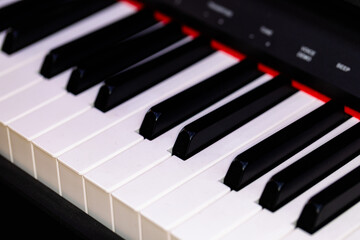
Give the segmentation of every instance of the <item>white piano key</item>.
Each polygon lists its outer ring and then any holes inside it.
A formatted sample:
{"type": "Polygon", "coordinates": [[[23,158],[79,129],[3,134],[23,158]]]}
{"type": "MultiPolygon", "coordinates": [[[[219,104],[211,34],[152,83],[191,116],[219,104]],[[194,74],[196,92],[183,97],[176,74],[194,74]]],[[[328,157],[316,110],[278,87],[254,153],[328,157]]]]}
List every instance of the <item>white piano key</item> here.
{"type": "Polygon", "coordinates": [[[219,239],[238,239],[240,235],[246,239],[252,240],[271,239],[280,239],[283,237],[294,228],[291,224],[284,224],[281,220],[274,217],[272,213],[265,209],[261,211],[233,231],[219,239]]]}
{"type": "Polygon", "coordinates": [[[182,224],[171,230],[171,239],[176,240],[180,239],[195,240],[200,238],[207,239],[217,239],[223,234],[228,232],[249,219],[257,213],[261,211],[261,206],[254,202],[247,199],[239,198],[237,192],[232,191],[223,197],[182,224]]]}
{"type": "Polygon", "coordinates": [[[43,79],[37,72],[39,65],[37,62],[32,62],[28,64],[27,64],[21,68],[21,71],[12,71],[6,74],[0,76],[0,83],[2,87],[1,86],[0,93],[0,101],[5,99],[17,93],[22,91],[27,88],[41,81],[43,81],[43,79]]]}
{"type": "Polygon", "coordinates": [[[97,95],[98,95],[99,90],[103,84],[102,82],[90,88],[85,91],[82,92],[77,95],[75,95],[76,99],[79,99],[79,101],[85,102],[93,106],[97,95]]]}
{"type": "Polygon", "coordinates": [[[188,218],[188,217],[204,208],[209,204],[228,193],[230,189],[220,182],[214,181],[210,181],[205,178],[196,178],[189,182],[184,184],[174,191],[162,198],[157,202],[144,209],[141,213],[141,228],[142,240],[168,240],[168,232],[175,226],[188,218]]]}
{"type": "Polygon", "coordinates": [[[34,154],[35,165],[38,179],[50,188],[59,193],[58,168],[56,159],[57,157],[79,144],[89,139],[99,133],[104,129],[104,126],[111,124],[111,119],[104,117],[103,113],[94,109],[90,109],[74,118],[36,138],[32,141],[34,154]]]}
{"type": "MultiPolygon", "coordinates": [[[[58,164],[57,159],[60,155],[86,141],[103,131],[121,122],[135,114],[143,111],[143,114],[152,105],[177,93],[236,63],[238,60],[220,52],[216,52],[181,72],[160,83],[148,90],[138,95],[115,108],[105,113],[101,112],[96,109],[91,109],[83,114],[48,132],[33,140],[34,148],[34,157],[37,170],[37,174],[38,178],[52,189],[60,193],[60,189],[58,175],[58,164]],[[210,69],[209,70],[209,66],[214,66],[210,69]]],[[[71,162],[66,164],[71,167],[71,162]]],[[[78,174],[74,171],[77,176],[78,174]]]]}
{"type": "Polygon", "coordinates": [[[1,68],[0,72],[0,76],[14,70],[31,62],[37,62],[39,71],[43,58],[49,50],[60,45],[94,30],[98,29],[109,24],[134,12],[135,12],[135,8],[129,4],[125,3],[118,3],[88,17],[83,19],[76,23],[35,43],[30,46],[10,55],[2,52],[0,54],[0,64],[1,68]]]}
{"type": "MultiPolygon", "coordinates": [[[[271,76],[265,74],[252,83],[228,96],[217,103],[189,119],[152,141],[145,140],[134,147],[114,158],[110,160],[93,171],[89,172],[86,176],[87,181],[92,181],[101,186],[109,192],[113,189],[129,181],[133,178],[171,156],[171,153],[167,150],[171,148],[173,143],[174,143],[178,133],[183,126],[213,110],[250,90],[259,85],[271,79],[271,76]],[[139,157],[139,153],[146,151],[147,155],[146,159],[139,157]],[[104,178],[105,171],[107,177],[104,178]],[[116,182],[116,186],[112,185],[116,182]],[[116,171],[111,171],[110,169],[114,170],[116,171]]],[[[89,214],[102,219],[104,204],[99,208],[95,202],[91,200],[87,202],[89,214]]],[[[109,211],[108,213],[108,221],[109,219],[109,211]]]]}
{"type": "MultiPolygon", "coordinates": [[[[239,236],[246,236],[246,239],[256,239],[277,240],[283,238],[293,230],[294,230],[296,221],[300,214],[303,207],[308,199],[340,178],[355,168],[360,165],[359,161],[360,157],[354,159],[318,183],[284,206],[275,212],[273,213],[265,209],[258,213],[257,215],[238,227],[221,239],[231,240],[229,239],[238,239],[239,236]]],[[[327,239],[333,239],[329,235],[327,239]]]]}
{"type": "Polygon", "coordinates": [[[33,108],[38,106],[39,104],[44,105],[48,99],[51,99],[55,97],[59,94],[65,94],[66,92],[64,89],[66,79],[58,77],[56,80],[48,81],[42,81],[29,88],[10,97],[0,102],[0,107],[3,112],[0,115],[0,120],[4,125],[14,120],[23,116],[33,108]]]}
{"type": "MultiPolygon", "coordinates": [[[[309,234],[301,229],[297,229],[283,239],[286,240],[293,240],[297,239],[308,240],[329,240],[327,239],[338,240],[343,239],[348,236],[350,237],[345,239],[347,240],[352,239],[350,234],[357,230],[360,226],[360,202],[359,202],[339,216],[333,220],[325,226],[313,234],[309,234]]],[[[359,229],[355,235],[354,239],[360,239],[356,237],[359,236],[359,229]]]]}
{"type": "Polygon", "coordinates": [[[82,177],[86,172],[94,168],[118,154],[143,140],[143,137],[135,131],[140,125],[143,114],[136,114],[128,119],[106,130],[98,135],[83,143],[71,150],[66,152],[58,157],[61,192],[62,196],[84,211],[87,212],[83,182],[82,177]]]}
{"type": "Polygon", "coordinates": [[[351,233],[346,237],[345,236],[344,240],[356,240],[360,239],[360,228],[351,233]]]}
{"type": "Polygon", "coordinates": [[[67,93],[61,86],[65,86],[64,78],[60,75],[51,81],[42,81],[30,87],[25,90],[14,95],[0,102],[0,146],[0,153],[8,159],[12,160],[10,148],[9,143],[9,134],[7,126],[12,122],[49,103],[67,93]]]}
{"type": "Polygon", "coordinates": [[[71,94],[67,94],[46,105],[9,124],[9,133],[12,157],[13,163],[20,167],[28,173],[36,178],[35,164],[32,157],[32,148],[31,141],[42,134],[56,127],[89,109],[91,105],[86,102],[80,101],[71,94]]]}
{"type": "MultiPolygon", "coordinates": [[[[204,150],[185,162],[176,157],[172,157],[161,163],[113,192],[113,208],[118,208],[119,215],[115,218],[120,222],[115,224],[115,230],[121,235],[130,236],[135,239],[139,238],[139,225],[138,212],[150,204],[216,163],[246,145],[250,146],[261,140],[285,124],[292,122],[298,113],[316,100],[303,93],[299,92],[282,103],[215,143],[210,147],[204,150]],[[120,224],[125,221],[137,227],[137,229],[123,229],[120,224]],[[266,121],[267,125],[262,124],[266,121]]],[[[109,202],[105,195],[109,195],[109,189],[102,189],[92,184],[87,184],[91,186],[92,196],[94,202],[100,202],[100,198],[109,202]]]]}
{"type": "MultiPolygon", "coordinates": [[[[232,156],[226,158],[204,172],[182,185],[178,188],[153,203],[141,211],[141,216],[142,240],[153,239],[161,240],[162,239],[168,239],[168,234],[170,230],[221,197],[230,192],[230,189],[220,181],[226,172],[232,160],[236,156],[232,156]]],[[[113,216],[116,218],[116,214],[113,216]]]]}

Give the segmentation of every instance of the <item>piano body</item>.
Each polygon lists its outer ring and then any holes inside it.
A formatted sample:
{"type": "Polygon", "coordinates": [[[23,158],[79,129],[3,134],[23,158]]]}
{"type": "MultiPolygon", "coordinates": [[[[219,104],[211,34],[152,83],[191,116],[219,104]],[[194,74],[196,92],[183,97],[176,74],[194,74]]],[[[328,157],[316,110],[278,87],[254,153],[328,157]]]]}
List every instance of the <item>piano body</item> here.
{"type": "Polygon", "coordinates": [[[146,0],[142,1],[28,0],[0,0],[0,37],[2,48],[0,55],[0,144],[1,162],[0,177],[3,194],[1,203],[6,233],[22,237],[24,228],[29,236],[48,238],[47,229],[60,238],[99,239],[277,239],[338,239],[349,240],[360,239],[360,124],[360,59],[359,2],[355,0],[316,2],[312,1],[250,0],[146,0]]]}

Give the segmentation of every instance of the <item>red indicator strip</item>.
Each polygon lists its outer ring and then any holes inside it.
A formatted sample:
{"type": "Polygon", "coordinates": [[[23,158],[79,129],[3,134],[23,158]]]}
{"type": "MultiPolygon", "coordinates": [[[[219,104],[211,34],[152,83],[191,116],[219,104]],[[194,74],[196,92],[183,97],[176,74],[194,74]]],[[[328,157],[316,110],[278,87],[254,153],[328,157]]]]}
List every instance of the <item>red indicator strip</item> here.
{"type": "Polygon", "coordinates": [[[327,96],[320,93],[312,89],[307,86],[300,83],[294,80],[292,80],[292,85],[293,87],[298,89],[324,102],[327,102],[331,100],[331,98],[327,97],[327,96]]]}
{"type": "Polygon", "coordinates": [[[120,2],[125,2],[133,6],[138,10],[141,10],[144,6],[144,4],[134,0],[120,0],[120,2]]]}
{"type": "Polygon", "coordinates": [[[182,28],[183,33],[185,33],[185,34],[190,36],[194,38],[197,38],[200,34],[199,32],[185,25],[183,25],[182,28]]]}
{"type": "Polygon", "coordinates": [[[278,76],[280,73],[277,71],[263,64],[259,63],[258,66],[258,70],[262,72],[266,73],[274,77],[278,76]]]}
{"type": "Polygon", "coordinates": [[[240,60],[244,60],[246,57],[247,56],[243,54],[221,43],[217,41],[213,40],[211,40],[211,45],[214,49],[222,51],[234,57],[239,59],[240,60]]]}
{"type": "Polygon", "coordinates": [[[360,120],[360,112],[354,110],[346,106],[344,108],[344,112],[360,120]]]}
{"type": "Polygon", "coordinates": [[[160,12],[156,11],[154,14],[155,19],[162,23],[167,24],[170,22],[171,22],[171,18],[168,16],[160,12]]]}

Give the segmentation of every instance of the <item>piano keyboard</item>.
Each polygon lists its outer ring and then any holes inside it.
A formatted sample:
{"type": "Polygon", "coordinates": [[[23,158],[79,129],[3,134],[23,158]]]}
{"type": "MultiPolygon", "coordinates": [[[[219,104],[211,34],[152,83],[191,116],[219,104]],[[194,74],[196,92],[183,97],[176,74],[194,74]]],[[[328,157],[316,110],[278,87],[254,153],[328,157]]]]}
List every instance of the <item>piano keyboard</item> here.
{"type": "Polygon", "coordinates": [[[300,83],[267,67],[260,63],[156,12],[129,1],[90,1],[76,0],[47,2],[39,0],[31,7],[26,1],[2,0],[0,4],[0,20],[14,12],[25,12],[29,6],[34,12],[46,11],[55,13],[32,19],[31,13],[21,15],[20,21],[13,17],[0,26],[3,50],[0,54],[0,153],[12,163],[92,217],[123,239],[160,240],[191,239],[335,239],[352,240],[360,238],[359,120],[339,102],[314,91],[310,91],[300,83]],[[89,5],[88,11],[77,8],[78,4],[89,5]],[[58,6],[68,10],[67,14],[56,12],[58,6]],[[58,19],[66,19],[66,24],[60,24],[58,19]]]}

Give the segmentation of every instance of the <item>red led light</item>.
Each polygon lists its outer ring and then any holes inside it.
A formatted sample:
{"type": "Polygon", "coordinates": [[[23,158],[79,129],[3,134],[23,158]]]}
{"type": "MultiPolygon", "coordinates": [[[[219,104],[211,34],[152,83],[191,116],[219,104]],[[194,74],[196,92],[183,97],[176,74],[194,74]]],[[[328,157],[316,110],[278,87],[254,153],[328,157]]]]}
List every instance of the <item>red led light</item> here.
{"type": "Polygon", "coordinates": [[[354,110],[346,106],[344,108],[344,112],[360,120],[360,112],[354,110]]]}
{"type": "Polygon", "coordinates": [[[292,85],[293,87],[298,89],[324,102],[327,102],[331,100],[331,98],[327,97],[327,96],[320,93],[314,90],[309,87],[294,80],[292,80],[292,85]]]}
{"type": "Polygon", "coordinates": [[[168,16],[160,12],[156,11],[154,14],[155,19],[165,24],[169,23],[171,20],[172,19],[168,16]]]}
{"type": "Polygon", "coordinates": [[[242,60],[246,58],[246,55],[243,54],[221,43],[217,41],[213,40],[211,42],[211,46],[215,49],[222,51],[234,57],[240,59],[238,60],[242,60]]]}
{"type": "Polygon", "coordinates": [[[258,70],[262,72],[266,73],[274,77],[275,77],[280,74],[279,73],[279,72],[261,63],[258,63],[258,70]]]}
{"type": "Polygon", "coordinates": [[[134,0],[120,0],[120,2],[125,2],[133,6],[138,10],[141,10],[144,6],[144,4],[134,0]]]}
{"type": "Polygon", "coordinates": [[[194,38],[198,37],[200,34],[199,32],[187,26],[183,25],[182,28],[183,33],[185,33],[185,34],[190,36],[194,38]]]}

